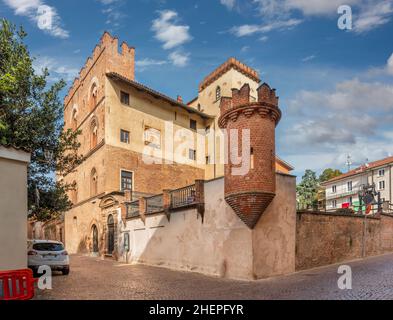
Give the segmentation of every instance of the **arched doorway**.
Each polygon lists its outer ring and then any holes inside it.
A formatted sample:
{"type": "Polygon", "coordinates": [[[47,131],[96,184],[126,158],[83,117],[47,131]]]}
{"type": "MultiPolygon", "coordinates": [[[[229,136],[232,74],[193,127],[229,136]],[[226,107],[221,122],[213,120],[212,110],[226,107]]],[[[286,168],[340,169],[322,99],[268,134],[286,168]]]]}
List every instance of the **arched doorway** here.
{"type": "Polygon", "coordinates": [[[95,224],[94,226],[93,224],[92,231],[92,251],[93,253],[97,253],[99,252],[98,235],[98,229],[95,224]]]}
{"type": "Polygon", "coordinates": [[[108,225],[108,237],[107,250],[107,254],[112,254],[114,250],[114,243],[115,237],[114,232],[115,234],[115,229],[114,220],[112,215],[109,215],[107,223],[108,225]]]}

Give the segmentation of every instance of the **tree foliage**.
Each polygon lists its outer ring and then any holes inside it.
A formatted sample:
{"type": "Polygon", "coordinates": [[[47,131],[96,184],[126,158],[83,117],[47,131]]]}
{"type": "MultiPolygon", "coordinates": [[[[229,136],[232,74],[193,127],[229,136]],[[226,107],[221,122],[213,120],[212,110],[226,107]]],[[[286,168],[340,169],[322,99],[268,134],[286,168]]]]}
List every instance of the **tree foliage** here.
{"type": "Polygon", "coordinates": [[[26,34],[21,27],[18,31],[15,25],[3,19],[0,26],[0,143],[31,151],[31,161],[28,172],[28,200],[29,214],[40,220],[48,220],[69,209],[71,205],[66,193],[75,186],[64,183],[62,179],[80,163],[82,158],[77,152],[79,145],[77,137],[80,132],[63,131],[63,105],[59,97],[61,91],[65,85],[64,80],[51,84],[48,80],[49,73],[47,69],[43,69],[40,73],[36,72],[33,66],[34,59],[30,56],[27,46],[24,42],[26,34]]]}
{"type": "Polygon", "coordinates": [[[309,208],[317,205],[317,191],[319,186],[319,182],[316,174],[314,171],[307,169],[304,174],[300,183],[296,186],[298,205],[299,203],[300,208],[309,208]]]}
{"type": "Polygon", "coordinates": [[[325,169],[319,177],[319,181],[320,183],[325,182],[331,179],[341,175],[342,173],[341,171],[337,169],[328,168],[326,169],[325,169]]]}

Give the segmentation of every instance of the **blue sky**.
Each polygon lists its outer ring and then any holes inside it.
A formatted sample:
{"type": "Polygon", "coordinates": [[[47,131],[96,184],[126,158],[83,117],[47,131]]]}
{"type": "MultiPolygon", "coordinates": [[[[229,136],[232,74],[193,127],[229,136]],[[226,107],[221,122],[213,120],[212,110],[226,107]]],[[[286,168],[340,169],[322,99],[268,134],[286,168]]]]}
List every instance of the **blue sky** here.
{"type": "Polygon", "coordinates": [[[277,150],[279,155],[296,167],[295,174],[300,175],[308,168],[319,171],[328,166],[345,170],[346,157],[350,154],[354,165],[393,155],[393,0],[313,0],[203,0],[82,0],[55,1],[45,0],[0,0],[0,14],[19,25],[23,25],[28,34],[27,42],[32,54],[37,57],[36,66],[50,68],[52,80],[63,78],[70,84],[105,29],[136,48],[136,80],[174,97],[180,93],[187,101],[197,95],[198,84],[206,75],[230,56],[234,56],[258,70],[263,81],[276,88],[279,95],[283,118],[277,129],[277,150]],[[352,30],[340,30],[337,26],[338,14],[337,9],[342,3],[352,7],[352,30]],[[42,4],[48,6],[52,19],[51,29],[40,26],[37,11],[42,4]]]}

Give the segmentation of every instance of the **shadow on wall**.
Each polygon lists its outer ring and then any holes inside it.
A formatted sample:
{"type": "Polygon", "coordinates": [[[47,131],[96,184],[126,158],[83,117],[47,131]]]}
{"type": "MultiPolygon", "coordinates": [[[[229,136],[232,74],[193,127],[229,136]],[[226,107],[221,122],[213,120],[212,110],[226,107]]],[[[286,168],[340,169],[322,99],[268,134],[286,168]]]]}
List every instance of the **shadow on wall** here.
{"type": "Polygon", "coordinates": [[[295,227],[296,219],[294,187],[295,183],[295,177],[278,174],[277,178],[278,186],[277,197],[262,216],[254,230],[249,229],[238,217],[224,199],[224,178],[204,183],[205,203],[205,213],[203,222],[195,207],[191,207],[172,211],[168,217],[163,212],[147,215],[142,219],[138,216],[123,221],[119,214],[118,231],[119,260],[123,262],[137,262],[166,267],[179,270],[193,271],[216,276],[241,279],[256,279],[294,272],[295,268],[295,227]],[[129,251],[126,249],[129,241],[129,251]]]}

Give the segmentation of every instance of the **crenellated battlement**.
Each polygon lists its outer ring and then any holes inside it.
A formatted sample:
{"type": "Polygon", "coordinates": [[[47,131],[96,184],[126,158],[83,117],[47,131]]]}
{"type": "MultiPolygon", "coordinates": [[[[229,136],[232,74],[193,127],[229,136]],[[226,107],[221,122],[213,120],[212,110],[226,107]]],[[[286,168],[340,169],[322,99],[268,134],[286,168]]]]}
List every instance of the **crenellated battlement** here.
{"type": "Polygon", "coordinates": [[[259,83],[260,81],[258,72],[236,59],[237,58],[230,58],[211,73],[200,83],[199,88],[199,93],[215,81],[232,68],[243,74],[249,78],[259,83]]]}
{"type": "Polygon", "coordinates": [[[219,119],[218,123],[221,128],[225,128],[229,120],[235,121],[242,112],[247,118],[251,117],[254,113],[258,113],[262,117],[269,117],[277,123],[278,123],[281,118],[281,112],[278,106],[279,98],[276,94],[276,89],[271,89],[268,84],[264,83],[257,88],[258,100],[254,102],[251,102],[250,88],[249,84],[245,84],[239,89],[232,89],[232,97],[222,97],[220,104],[221,115],[219,119]]]}
{"type": "Polygon", "coordinates": [[[258,101],[252,101],[250,94],[250,84],[245,84],[239,89],[232,89],[232,97],[222,97],[220,104],[221,115],[218,121],[220,129],[226,129],[230,147],[237,142],[236,146],[242,146],[242,152],[248,152],[243,149],[249,148],[249,158],[243,153],[242,156],[246,158],[246,168],[241,175],[232,173],[239,168],[239,164],[228,155],[229,162],[225,164],[225,200],[244,223],[251,229],[255,227],[260,217],[274,199],[276,190],[275,175],[275,128],[281,117],[281,112],[278,106],[278,98],[274,89],[265,83],[257,89],[258,101]],[[243,135],[247,137],[243,130],[249,131],[248,142],[243,140],[243,135]],[[235,131],[236,135],[232,135],[235,131]]]}
{"type": "Polygon", "coordinates": [[[69,90],[67,95],[64,100],[64,105],[66,107],[92,68],[102,56],[102,63],[105,63],[105,72],[116,72],[124,76],[129,79],[134,80],[134,69],[135,51],[134,47],[130,47],[126,42],[122,42],[120,47],[121,49],[119,52],[119,41],[117,37],[113,37],[109,32],[105,31],[99,42],[95,47],[90,57],[88,57],[84,65],[81,69],[77,78],[75,78],[73,83],[69,90]]]}

